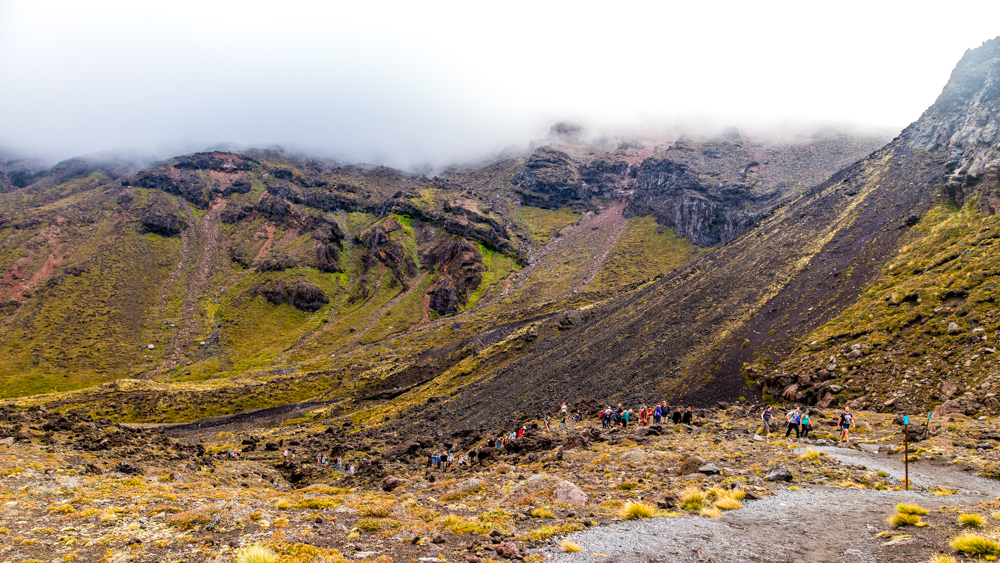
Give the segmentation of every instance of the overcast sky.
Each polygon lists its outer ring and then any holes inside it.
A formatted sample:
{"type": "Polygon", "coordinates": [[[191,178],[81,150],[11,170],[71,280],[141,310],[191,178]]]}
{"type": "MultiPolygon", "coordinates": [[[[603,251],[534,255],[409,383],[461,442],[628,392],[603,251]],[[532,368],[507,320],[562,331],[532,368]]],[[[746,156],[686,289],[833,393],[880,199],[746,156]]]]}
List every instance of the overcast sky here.
{"type": "Polygon", "coordinates": [[[778,2],[542,2],[351,2],[77,1],[0,1],[0,145],[53,158],[120,148],[191,150],[216,143],[281,145],[344,159],[405,165],[476,158],[543,136],[553,122],[567,118],[614,126],[708,115],[732,123],[854,123],[902,129],[934,101],[964,51],[1000,34],[1000,2],[778,2]]]}

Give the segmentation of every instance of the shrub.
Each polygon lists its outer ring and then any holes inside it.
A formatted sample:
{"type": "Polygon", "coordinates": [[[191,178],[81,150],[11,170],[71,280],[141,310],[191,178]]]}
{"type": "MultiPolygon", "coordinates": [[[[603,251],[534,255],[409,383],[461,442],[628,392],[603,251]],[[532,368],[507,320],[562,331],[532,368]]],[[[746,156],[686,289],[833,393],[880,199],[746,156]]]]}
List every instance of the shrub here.
{"type": "Polygon", "coordinates": [[[680,509],[688,511],[694,511],[702,509],[706,501],[706,495],[703,491],[696,489],[690,489],[683,491],[680,500],[680,509]]]}
{"type": "Polygon", "coordinates": [[[967,533],[955,537],[949,543],[951,547],[967,555],[993,557],[1000,555],[1000,543],[975,534],[967,533]]]}
{"type": "Polygon", "coordinates": [[[636,502],[629,502],[620,509],[619,516],[623,519],[636,519],[649,518],[655,515],[655,509],[648,504],[636,502]]]}
{"type": "Polygon", "coordinates": [[[916,515],[920,515],[920,516],[928,514],[928,511],[917,505],[896,504],[897,512],[904,514],[916,515]]]}
{"type": "Polygon", "coordinates": [[[957,520],[963,527],[978,528],[982,527],[986,520],[981,516],[977,514],[960,514],[957,518],[957,520]]]}
{"type": "Polygon", "coordinates": [[[561,551],[568,553],[573,553],[582,551],[583,549],[580,545],[572,541],[568,540],[563,540],[560,544],[561,551]]]}
{"type": "Polygon", "coordinates": [[[275,504],[276,508],[280,510],[287,510],[292,508],[292,504],[291,501],[285,498],[280,498],[275,504]]]}
{"type": "Polygon", "coordinates": [[[535,508],[530,513],[532,517],[539,518],[554,518],[555,514],[550,510],[543,508],[535,508]]]}
{"type": "Polygon", "coordinates": [[[278,560],[278,555],[270,549],[259,543],[256,543],[240,549],[236,552],[236,563],[276,563],[278,560]]]}
{"type": "Polygon", "coordinates": [[[636,482],[622,482],[616,487],[620,490],[629,491],[633,490],[639,486],[636,482]]]}

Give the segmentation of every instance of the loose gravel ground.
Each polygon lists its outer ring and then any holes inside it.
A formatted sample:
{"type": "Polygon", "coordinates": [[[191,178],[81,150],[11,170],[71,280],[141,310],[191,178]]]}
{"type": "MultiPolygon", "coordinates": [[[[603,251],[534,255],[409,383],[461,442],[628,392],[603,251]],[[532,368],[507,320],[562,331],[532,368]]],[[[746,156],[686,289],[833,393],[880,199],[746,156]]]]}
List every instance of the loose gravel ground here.
{"type": "Polygon", "coordinates": [[[797,491],[788,489],[756,501],[747,502],[743,509],[727,513],[717,520],[700,517],[657,518],[616,524],[571,534],[567,538],[583,546],[584,552],[560,553],[554,546],[546,553],[557,563],[603,562],[612,563],[687,561],[696,562],[867,562],[886,561],[883,551],[888,548],[874,535],[885,528],[885,518],[893,513],[896,503],[914,503],[932,510],[948,505],[969,505],[989,499],[976,495],[960,495],[940,497],[914,491],[883,491],[823,487],[797,491]]]}

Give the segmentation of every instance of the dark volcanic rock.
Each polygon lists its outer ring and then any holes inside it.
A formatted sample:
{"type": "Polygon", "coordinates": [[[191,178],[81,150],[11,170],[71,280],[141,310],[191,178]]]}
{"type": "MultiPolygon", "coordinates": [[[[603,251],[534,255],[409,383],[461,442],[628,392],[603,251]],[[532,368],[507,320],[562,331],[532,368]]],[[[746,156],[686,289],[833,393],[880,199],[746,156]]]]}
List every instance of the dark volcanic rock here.
{"type": "Polygon", "coordinates": [[[289,304],[298,309],[311,313],[317,311],[329,302],[329,298],[323,290],[311,282],[303,279],[291,284],[286,280],[273,280],[265,282],[251,289],[249,293],[253,296],[261,295],[274,305],[289,304]]]}
{"type": "Polygon", "coordinates": [[[180,208],[166,196],[160,195],[152,199],[150,204],[144,209],[140,221],[140,231],[168,237],[176,236],[189,226],[180,208]]]}

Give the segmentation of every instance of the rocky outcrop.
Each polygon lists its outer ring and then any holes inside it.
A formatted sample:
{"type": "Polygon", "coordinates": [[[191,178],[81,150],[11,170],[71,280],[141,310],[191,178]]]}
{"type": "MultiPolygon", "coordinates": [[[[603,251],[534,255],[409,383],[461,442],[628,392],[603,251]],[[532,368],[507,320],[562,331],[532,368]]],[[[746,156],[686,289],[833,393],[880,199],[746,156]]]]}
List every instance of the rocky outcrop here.
{"type": "Polygon", "coordinates": [[[477,248],[466,239],[449,236],[442,238],[426,250],[421,257],[421,263],[438,271],[439,281],[431,291],[429,307],[442,316],[457,312],[460,305],[464,305],[472,293],[478,288],[487,269],[477,248]]]}
{"type": "Polygon", "coordinates": [[[152,200],[143,211],[140,220],[140,232],[152,233],[167,237],[177,236],[188,227],[187,221],[183,213],[175,203],[161,194],[152,200]]]}
{"type": "Polygon", "coordinates": [[[579,163],[567,153],[550,146],[542,146],[533,153],[523,168],[515,174],[512,181],[526,205],[548,208],[558,208],[568,204],[589,199],[589,194],[581,182],[579,163]]]}
{"type": "Polygon", "coordinates": [[[978,195],[980,211],[988,215],[1000,211],[1000,37],[986,42],[979,48],[967,51],[954,70],[948,83],[934,104],[912,125],[902,134],[913,148],[930,151],[949,151],[951,156],[948,163],[950,173],[944,194],[961,204],[978,195]]]}
{"type": "Polygon", "coordinates": [[[286,280],[279,279],[261,283],[250,290],[251,296],[262,296],[275,305],[288,304],[300,310],[311,313],[317,311],[329,302],[329,298],[323,290],[308,280],[299,280],[293,284],[286,280]]]}
{"type": "Polygon", "coordinates": [[[417,269],[414,258],[403,246],[398,240],[394,239],[393,234],[404,229],[398,218],[390,216],[372,227],[362,235],[359,242],[363,246],[362,263],[366,273],[381,263],[393,272],[394,282],[406,283],[407,279],[416,275],[417,269]]]}
{"type": "Polygon", "coordinates": [[[693,143],[680,141],[674,146],[643,162],[636,172],[636,188],[633,199],[625,212],[631,216],[655,215],[658,223],[700,246],[705,247],[730,241],[751,228],[758,218],[763,198],[754,193],[760,182],[754,170],[759,165],[752,154],[737,141],[720,140],[704,143],[693,143]]]}

